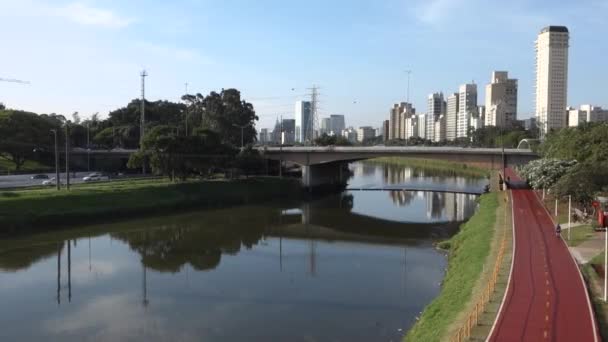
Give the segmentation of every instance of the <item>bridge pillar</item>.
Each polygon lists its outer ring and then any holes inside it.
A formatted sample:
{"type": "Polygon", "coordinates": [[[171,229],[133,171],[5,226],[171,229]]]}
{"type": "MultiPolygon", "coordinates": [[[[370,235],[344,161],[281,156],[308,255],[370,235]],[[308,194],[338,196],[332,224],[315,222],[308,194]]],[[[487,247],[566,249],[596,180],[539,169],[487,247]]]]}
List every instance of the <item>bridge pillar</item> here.
{"type": "Polygon", "coordinates": [[[340,189],[345,187],[347,179],[344,176],[343,168],[348,164],[345,163],[336,162],[331,163],[308,165],[302,165],[302,186],[308,189],[325,188],[329,190],[334,189],[340,189]]]}

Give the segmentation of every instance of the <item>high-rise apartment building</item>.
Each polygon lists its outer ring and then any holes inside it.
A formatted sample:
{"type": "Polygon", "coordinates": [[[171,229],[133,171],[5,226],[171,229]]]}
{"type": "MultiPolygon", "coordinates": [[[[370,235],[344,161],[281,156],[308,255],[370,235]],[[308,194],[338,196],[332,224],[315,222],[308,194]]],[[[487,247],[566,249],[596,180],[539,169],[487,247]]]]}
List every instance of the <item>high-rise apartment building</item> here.
{"type": "Polygon", "coordinates": [[[313,120],[312,107],[311,102],[307,101],[297,101],[295,105],[295,141],[301,143],[311,143],[314,135],[313,130],[313,120]]]}
{"type": "Polygon", "coordinates": [[[374,138],[375,136],[375,131],[373,127],[369,126],[361,126],[357,131],[357,141],[362,142],[363,142],[368,139],[374,138]]]}
{"type": "Polygon", "coordinates": [[[447,100],[446,111],[446,139],[449,141],[454,141],[457,136],[457,120],[459,109],[459,93],[454,93],[449,96],[447,100]]]}
{"type": "Polygon", "coordinates": [[[383,123],[382,129],[383,141],[385,141],[385,142],[389,140],[389,120],[384,120],[383,123]]]}
{"type": "Polygon", "coordinates": [[[445,124],[446,103],[444,100],[443,93],[439,92],[440,93],[434,93],[429,95],[427,101],[426,126],[426,134],[428,139],[435,142],[445,140],[446,129],[445,124]],[[442,140],[436,140],[440,138],[442,140]]]}
{"type": "Polygon", "coordinates": [[[493,71],[492,76],[491,83],[486,86],[485,103],[485,126],[493,126],[497,127],[510,128],[514,126],[517,119],[517,101],[518,83],[517,79],[509,79],[507,71],[493,71]]]}
{"type": "Polygon", "coordinates": [[[464,84],[459,87],[459,109],[457,119],[456,138],[460,138],[467,137],[469,132],[469,127],[471,127],[471,119],[478,120],[477,103],[477,84],[464,84]]]}
{"type": "Polygon", "coordinates": [[[539,34],[535,43],[536,53],[536,87],[535,115],[537,119],[537,124],[542,138],[548,132],[553,129],[559,129],[567,126],[567,111],[568,61],[569,39],[569,30],[564,26],[549,26],[542,29],[539,34]]]}
{"type": "Polygon", "coordinates": [[[415,109],[411,103],[403,102],[398,104],[394,104],[390,111],[389,122],[389,140],[396,139],[406,139],[406,119],[410,117],[415,114],[415,109]]]}
{"type": "Polygon", "coordinates": [[[417,121],[418,134],[417,136],[422,139],[427,139],[426,130],[426,115],[422,114],[416,115],[417,121]]]}

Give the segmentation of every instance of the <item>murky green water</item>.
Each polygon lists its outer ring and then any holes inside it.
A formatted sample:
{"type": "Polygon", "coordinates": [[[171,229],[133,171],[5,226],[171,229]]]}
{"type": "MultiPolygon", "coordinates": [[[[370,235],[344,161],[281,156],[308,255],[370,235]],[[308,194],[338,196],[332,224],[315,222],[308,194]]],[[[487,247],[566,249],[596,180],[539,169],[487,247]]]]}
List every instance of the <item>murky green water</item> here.
{"type": "MultiPolygon", "coordinates": [[[[0,252],[0,341],[377,341],[397,341],[411,325],[420,311],[437,295],[446,263],[445,257],[432,247],[433,240],[455,233],[457,222],[469,217],[475,209],[475,195],[413,191],[351,191],[308,203],[271,203],[90,226],[58,233],[36,235],[2,242],[0,252]]],[[[401,167],[355,164],[352,184],[399,185],[429,182],[435,186],[462,186],[467,192],[483,188],[485,180],[416,172],[401,167]],[[384,175],[400,174],[398,184],[384,175]]]]}

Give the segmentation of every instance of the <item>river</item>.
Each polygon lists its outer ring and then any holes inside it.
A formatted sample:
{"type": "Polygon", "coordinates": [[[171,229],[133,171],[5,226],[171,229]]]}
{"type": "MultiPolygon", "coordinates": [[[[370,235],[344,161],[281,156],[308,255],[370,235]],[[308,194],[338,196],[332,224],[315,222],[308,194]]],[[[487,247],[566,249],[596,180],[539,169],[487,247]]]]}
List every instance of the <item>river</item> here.
{"type": "MultiPolygon", "coordinates": [[[[475,194],[417,191],[372,191],[348,190],[343,193],[308,202],[294,203],[267,203],[102,224],[0,241],[0,341],[398,341],[429,302],[438,294],[446,265],[445,255],[435,249],[432,243],[456,233],[458,224],[472,215],[476,209],[475,194]]],[[[357,189],[374,187],[448,189],[475,192],[481,191],[488,180],[401,166],[353,163],[349,188],[357,189]]]]}

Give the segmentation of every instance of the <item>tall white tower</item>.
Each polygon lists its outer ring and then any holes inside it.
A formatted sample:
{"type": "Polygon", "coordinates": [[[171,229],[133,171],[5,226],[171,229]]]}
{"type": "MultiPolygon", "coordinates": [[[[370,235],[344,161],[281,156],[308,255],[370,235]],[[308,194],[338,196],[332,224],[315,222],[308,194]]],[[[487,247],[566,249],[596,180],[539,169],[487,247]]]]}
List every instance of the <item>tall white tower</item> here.
{"type": "Polygon", "coordinates": [[[565,26],[548,26],[541,30],[536,41],[536,90],[535,113],[537,120],[537,124],[540,130],[541,138],[552,129],[559,129],[567,126],[567,92],[568,70],[569,32],[565,26]]]}

